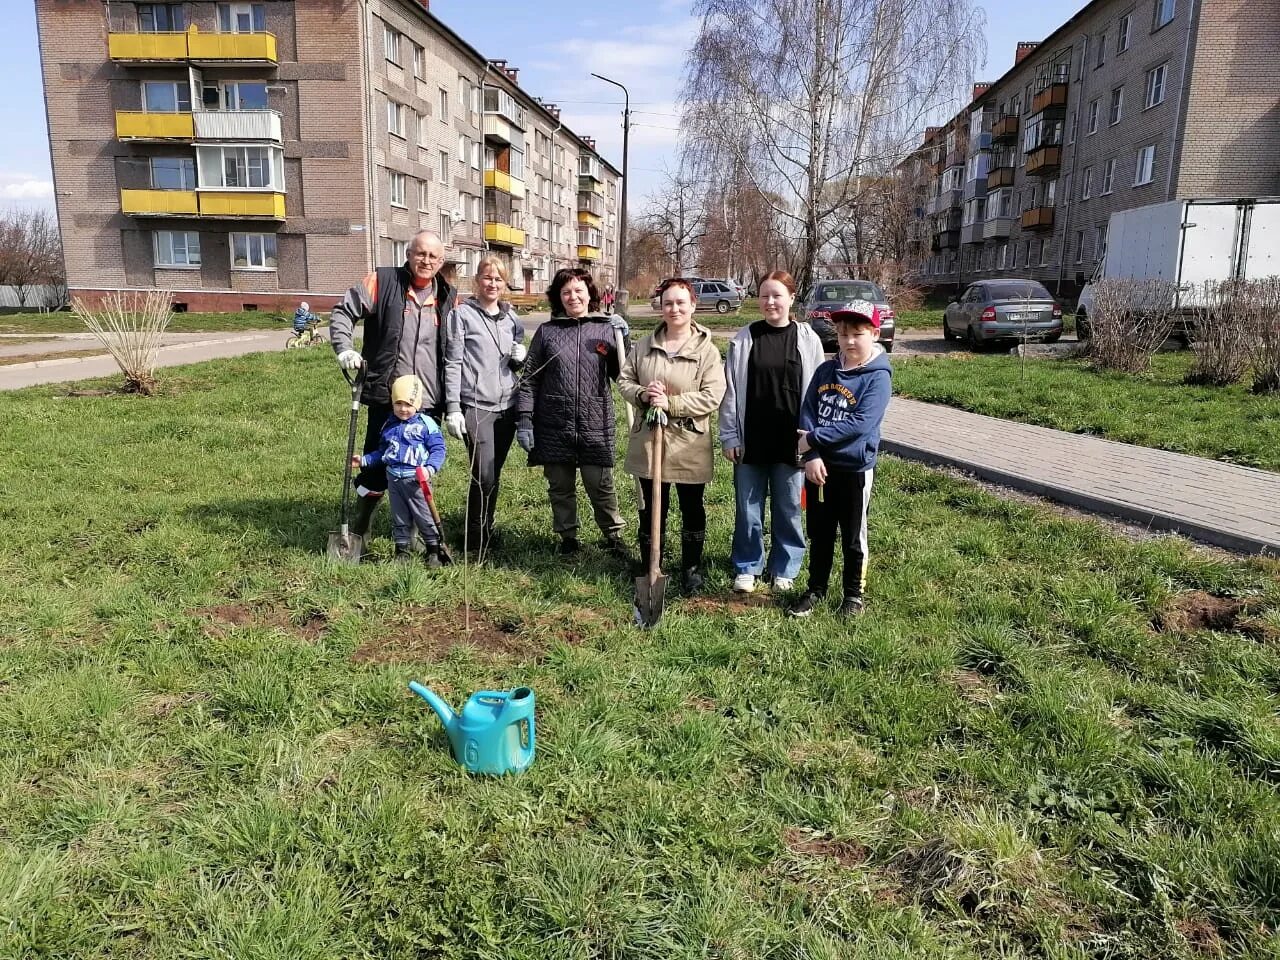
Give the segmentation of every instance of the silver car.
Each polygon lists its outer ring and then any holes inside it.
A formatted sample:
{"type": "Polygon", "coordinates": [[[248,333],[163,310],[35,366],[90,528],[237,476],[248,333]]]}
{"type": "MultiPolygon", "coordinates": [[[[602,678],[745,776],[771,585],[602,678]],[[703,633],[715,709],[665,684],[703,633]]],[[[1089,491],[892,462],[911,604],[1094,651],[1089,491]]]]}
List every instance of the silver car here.
{"type": "Polygon", "coordinates": [[[993,279],[972,283],[960,297],[949,304],[944,312],[943,335],[946,340],[965,340],[976,350],[987,343],[1000,340],[1036,340],[1053,343],[1061,337],[1063,330],[1062,309],[1043,285],[1032,279],[993,279]]]}
{"type": "MultiPolygon", "coordinates": [[[[705,312],[712,311],[722,314],[740,310],[743,298],[735,288],[725,281],[699,280],[690,280],[695,294],[695,312],[705,312]]],[[[660,297],[655,295],[650,302],[652,308],[657,312],[661,309],[660,297]]]]}

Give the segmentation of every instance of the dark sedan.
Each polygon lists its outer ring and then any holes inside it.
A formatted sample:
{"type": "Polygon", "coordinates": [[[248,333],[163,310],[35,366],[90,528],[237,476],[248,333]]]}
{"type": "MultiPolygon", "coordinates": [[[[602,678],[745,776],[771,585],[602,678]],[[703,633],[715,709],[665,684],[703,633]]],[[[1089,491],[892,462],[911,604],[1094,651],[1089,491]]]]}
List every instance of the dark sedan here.
{"type": "Polygon", "coordinates": [[[821,341],[825,352],[832,353],[839,349],[834,328],[830,321],[830,314],[856,301],[868,301],[877,307],[881,318],[879,341],[887,352],[892,352],[895,333],[895,314],[884,291],[876,284],[870,281],[850,279],[816,281],[810,293],[798,303],[798,314],[800,319],[808,322],[821,341]]]}
{"type": "Polygon", "coordinates": [[[951,302],[944,312],[943,336],[947,340],[965,340],[976,350],[988,342],[1007,340],[1056,342],[1063,333],[1062,309],[1045,287],[1037,281],[1028,279],[995,279],[972,283],[960,298],[951,302]]]}

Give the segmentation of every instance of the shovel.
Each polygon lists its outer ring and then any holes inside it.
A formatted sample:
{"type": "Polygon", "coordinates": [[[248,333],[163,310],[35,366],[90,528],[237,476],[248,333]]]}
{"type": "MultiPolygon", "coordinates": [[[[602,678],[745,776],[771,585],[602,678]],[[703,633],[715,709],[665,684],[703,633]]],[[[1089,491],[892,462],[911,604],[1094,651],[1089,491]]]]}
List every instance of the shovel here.
{"type": "MultiPolygon", "coordinates": [[[[619,356],[619,367],[625,366],[626,358],[625,340],[621,331],[615,328],[614,332],[616,346],[619,356]]],[[[631,404],[623,397],[624,404],[629,436],[634,428],[634,412],[631,404]]],[[[643,488],[640,482],[640,477],[634,477],[637,507],[642,510],[644,506],[644,499],[643,488]]]]}
{"type": "Polygon", "coordinates": [[[366,369],[362,366],[359,373],[354,377],[344,368],[342,372],[352,389],[351,407],[347,448],[344,462],[345,467],[339,531],[329,533],[327,549],[328,556],[345,563],[359,564],[363,554],[363,536],[351,533],[349,529],[348,514],[352,480],[352,469],[351,462],[354,452],[361,393],[366,369]]]}
{"type": "Polygon", "coordinates": [[[663,612],[668,577],[661,573],[660,566],[662,543],[661,488],[666,416],[664,412],[654,409],[649,413],[652,419],[653,439],[650,462],[652,482],[650,553],[647,574],[636,578],[635,620],[638,626],[649,628],[656,626],[663,612]]]}
{"type": "Polygon", "coordinates": [[[440,515],[434,501],[431,485],[428,476],[424,467],[418,467],[416,471],[416,477],[424,495],[430,513],[440,538],[439,547],[439,557],[442,564],[449,565],[453,563],[453,559],[448,550],[445,540],[445,533],[440,515]]]}

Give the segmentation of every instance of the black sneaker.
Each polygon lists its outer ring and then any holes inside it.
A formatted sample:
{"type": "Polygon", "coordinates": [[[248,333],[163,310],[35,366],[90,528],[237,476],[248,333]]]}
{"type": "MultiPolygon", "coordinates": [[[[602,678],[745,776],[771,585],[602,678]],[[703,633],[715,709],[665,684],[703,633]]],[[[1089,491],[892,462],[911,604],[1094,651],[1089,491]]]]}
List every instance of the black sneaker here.
{"type": "Polygon", "coordinates": [[[407,564],[412,562],[414,557],[412,545],[396,545],[393,561],[398,564],[407,564]]]}
{"type": "Polygon", "coordinates": [[[796,618],[809,617],[822,600],[820,595],[812,591],[806,591],[801,597],[790,606],[786,612],[788,616],[796,618]]]}
{"type": "Polygon", "coordinates": [[[560,555],[571,555],[577,553],[581,546],[579,541],[573,537],[562,537],[558,546],[557,551],[560,555]]]}
{"type": "Polygon", "coordinates": [[[862,597],[846,597],[841,604],[838,613],[841,618],[846,619],[852,619],[862,614],[864,609],[864,603],[862,597]]]}
{"type": "Polygon", "coordinates": [[[440,555],[440,549],[438,545],[434,544],[428,544],[426,548],[424,561],[427,568],[432,569],[440,569],[443,565],[440,555]]]}
{"type": "Polygon", "coordinates": [[[625,541],[618,535],[614,535],[606,538],[605,545],[605,549],[616,557],[628,563],[632,561],[632,555],[625,541]]]}
{"type": "Polygon", "coordinates": [[[697,593],[703,588],[705,581],[699,570],[695,567],[685,569],[682,573],[682,588],[684,593],[691,596],[697,593]]]}

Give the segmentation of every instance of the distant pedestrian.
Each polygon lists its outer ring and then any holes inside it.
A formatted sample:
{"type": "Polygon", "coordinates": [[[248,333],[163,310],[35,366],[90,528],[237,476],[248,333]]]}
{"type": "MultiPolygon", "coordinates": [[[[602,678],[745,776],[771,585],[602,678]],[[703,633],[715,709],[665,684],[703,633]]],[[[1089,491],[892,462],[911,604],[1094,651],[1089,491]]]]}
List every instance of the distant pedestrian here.
{"type": "Polygon", "coordinates": [[[608,285],[606,288],[602,298],[602,303],[604,311],[608,316],[614,314],[615,293],[612,285],[608,285]]]}
{"type": "Polygon", "coordinates": [[[891,394],[891,367],[885,350],[877,342],[880,325],[878,309],[867,301],[857,301],[831,314],[839,344],[839,354],[819,367],[805,395],[798,428],[799,448],[804,458],[806,515],[810,547],[809,583],[806,590],[787,612],[791,617],[809,616],[828,592],[837,531],[841,537],[843,564],[843,598],[839,613],[846,618],[862,613],[868,554],[868,509],[880,439],[881,425],[891,394]]]}
{"type": "Polygon", "coordinates": [[[802,398],[824,357],[821,342],[808,324],[797,324],[789,317],[797,287],[787,271],[773,271],[761,282],[759,300],[762,319],[744,328],[731,340],[726,361],[726,392],[720,408],[719,433],[724,457],[733,463],[736,511],[731,560],[735,572],[734,591],[752,593],[758,578],[768,571],[777,590],[791,590],[806,553],[800,503],[803,480],[796,435],[802,398]],[[770,503],[771,545],[766,565],[763,513],[766,498],[770,503]]]}

